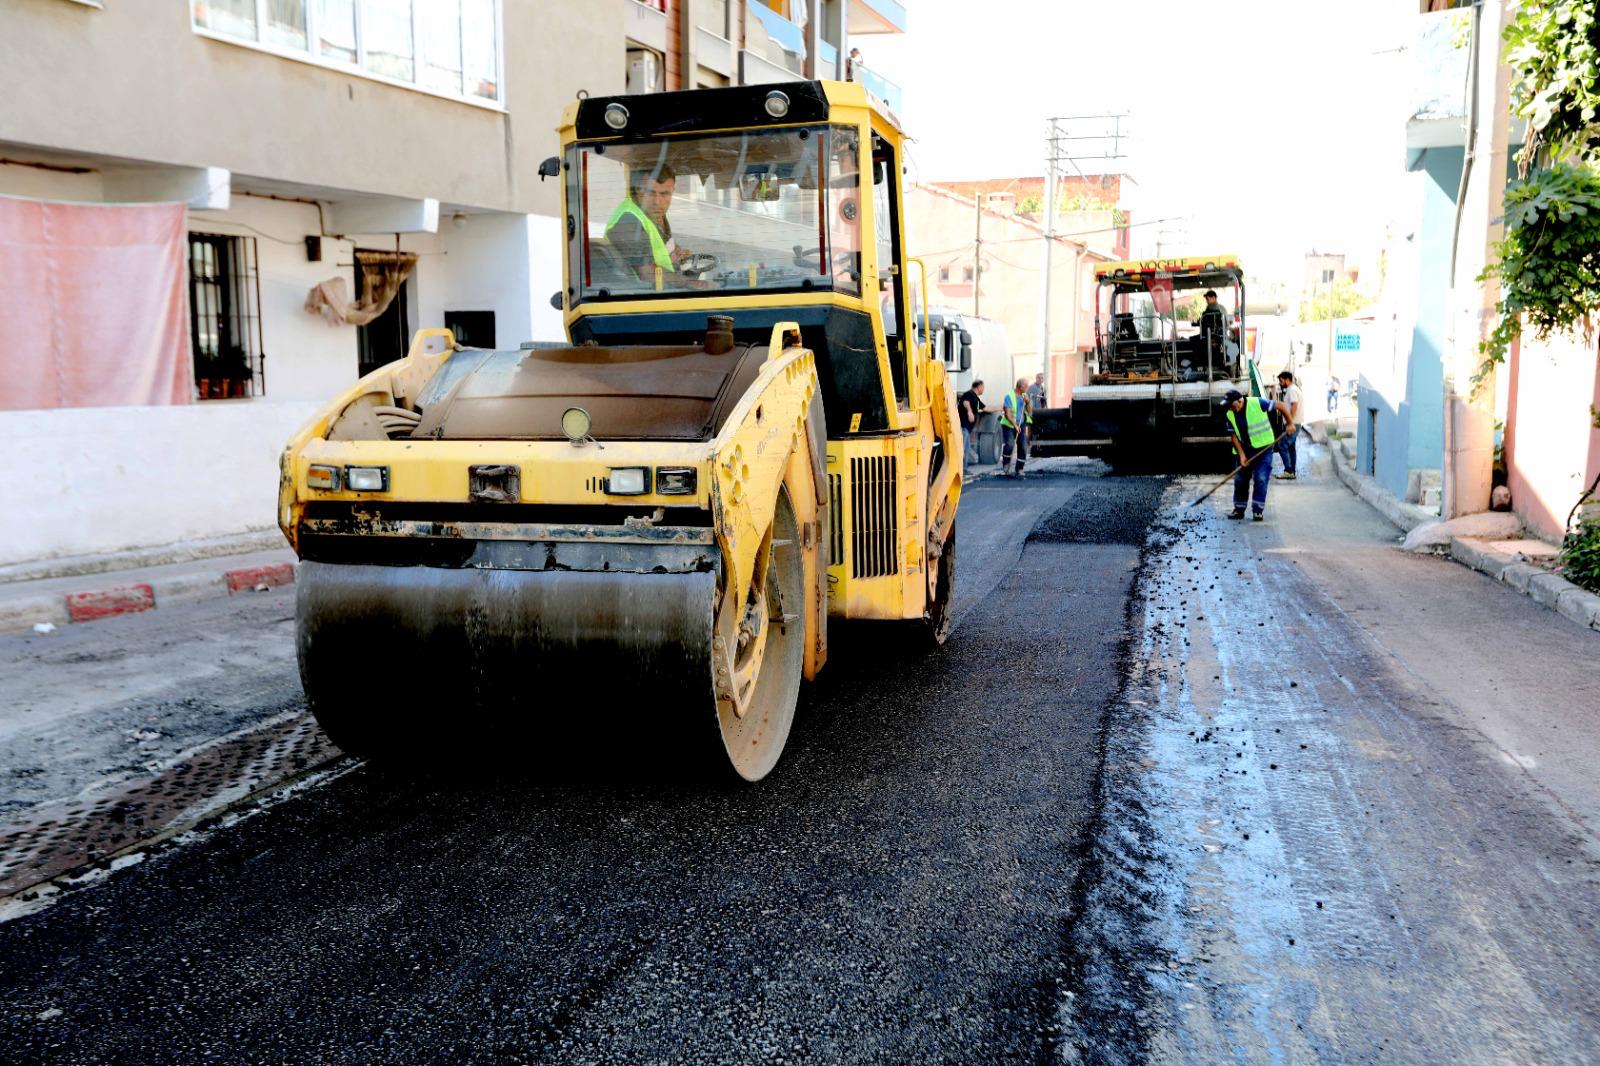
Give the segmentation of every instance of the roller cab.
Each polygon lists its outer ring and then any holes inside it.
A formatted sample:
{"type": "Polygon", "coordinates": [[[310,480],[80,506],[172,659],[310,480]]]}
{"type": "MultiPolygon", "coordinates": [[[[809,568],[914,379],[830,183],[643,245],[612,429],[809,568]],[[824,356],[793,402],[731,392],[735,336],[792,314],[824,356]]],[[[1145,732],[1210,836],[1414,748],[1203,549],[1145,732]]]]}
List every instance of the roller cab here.
{"type": "Polygon", "coordinates": [[[799,83],[577,101],[562,120],[562,154],[539,169],[562,182],[566,234],[563,309],[568,341],[507,351],[463,349],[445,329],[419,332],[407,357],[364,378],[298,433],[283,455],[279,523],[301,557],[297,646],[309,704],[336,743],[358,753],[389,754],[440,730],[433,708],[449,707],[448,733],[469,745],[559,745],[584,734],[597,744],[644,737],[663,757],[756,781],[775,765],[788,734],[801,681],[824,668],[829,617],[880,620],[940,642],[948,631],[961,455],[952,388],[925,345],[925,317],[915,303],[922,267],[903,258],[900,129],[858,85],[799,83]],[[364,665],[408,663],[408,700],[378,702],[364,665]],[[593,699],[555,698],[576,684],[593,699]]]}

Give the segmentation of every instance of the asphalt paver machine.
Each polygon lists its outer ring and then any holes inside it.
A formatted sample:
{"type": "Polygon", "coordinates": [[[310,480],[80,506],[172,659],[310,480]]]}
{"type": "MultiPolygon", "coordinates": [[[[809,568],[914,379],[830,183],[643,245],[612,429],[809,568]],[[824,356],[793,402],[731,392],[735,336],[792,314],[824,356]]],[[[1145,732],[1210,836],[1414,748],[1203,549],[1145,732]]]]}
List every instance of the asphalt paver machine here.
{"type": "Polygon", "coordinates": [[[1073,387],[1070,408],[1049,409],[1035,415],[1035,454],[1173,455],[1182,450],[1207,449],[1226,459],[1230,437],[1223,398],[1228,390],[1261,396],[1259,375],[1250,354],[1244,317],[1245,279],[1238,257],[1230,255],[1101,263],[1095,266],[1096,306],[1094,368],[1088,384],[1073,387]],[[1202,293],[1215,290],[1218,302],[1203,311],[1202,293]]]}
{"type": "Polygon", "coordinates": [[[904,136],[893,115],[858,85],[809,82],[578,100],[563,116],[562,153],[539,169],[563,182],[565,342],[494,351],[460,348],[447,330],[421,330],[406,357],[361,379],[294,436],[282,458],[279,522],[301,559],[297,609],[299,666],[310,707],[334,741],[352,753],[380,755],[450,744],[511,752],[566,743],[633,747],[755,781],[772,770],[789,734],[800,684],[825,666],[830,619],[867,619],[939,644],[949,629],[962,452],[952,386],[926,346],[926,314],[918,315],[905,241],[901,179],[904,136]]]}

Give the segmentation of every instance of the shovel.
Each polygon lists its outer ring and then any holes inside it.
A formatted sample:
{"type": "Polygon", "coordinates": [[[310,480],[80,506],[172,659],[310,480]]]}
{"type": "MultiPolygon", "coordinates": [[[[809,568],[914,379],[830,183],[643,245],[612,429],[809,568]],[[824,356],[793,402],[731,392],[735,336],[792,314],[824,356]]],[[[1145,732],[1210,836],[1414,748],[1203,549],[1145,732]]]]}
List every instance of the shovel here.
{"type": "Polygon", "coordinates": [[[1265,455],[1270,455],[1277,444],[1294,432],[1298,432],[1298,426],[1292,431],[1286,431],[1275,438],[1273,442],[1246,462],[1241,464],[1213,486],[1203,495],[1187,506],[1192,507],[1199,505],[1230,481],[1240,472],[1265,455]]]}

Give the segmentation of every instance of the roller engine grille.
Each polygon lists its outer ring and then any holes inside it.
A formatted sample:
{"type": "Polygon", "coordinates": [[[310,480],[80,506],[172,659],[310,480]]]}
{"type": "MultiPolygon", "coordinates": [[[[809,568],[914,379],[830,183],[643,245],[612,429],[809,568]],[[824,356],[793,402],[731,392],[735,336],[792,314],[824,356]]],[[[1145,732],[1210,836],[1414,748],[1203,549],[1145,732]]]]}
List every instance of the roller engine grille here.
{"type": "Polygon", "coordinates": [[[879,577],[895,573],[898,568],[897,518],[895,504],[897,464],[894,456],[855,458],[851,460],[852,577],[879,577]]]}

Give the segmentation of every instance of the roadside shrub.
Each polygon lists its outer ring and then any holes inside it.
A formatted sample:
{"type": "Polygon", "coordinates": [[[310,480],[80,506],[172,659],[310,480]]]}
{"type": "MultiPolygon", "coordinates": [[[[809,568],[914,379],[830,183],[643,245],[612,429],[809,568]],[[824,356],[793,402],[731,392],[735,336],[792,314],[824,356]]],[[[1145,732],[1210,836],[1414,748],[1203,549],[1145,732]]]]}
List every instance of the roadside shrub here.
{"type": "Polygon", "coordinates": [[[1592,592],[1600,593],[1600,512],[1591,511],[1564,540],[1561,555],[1565,578],[1592,592]]]}

